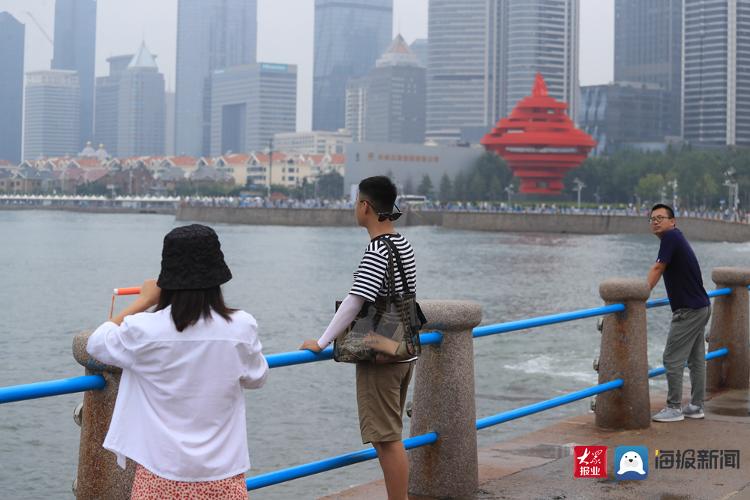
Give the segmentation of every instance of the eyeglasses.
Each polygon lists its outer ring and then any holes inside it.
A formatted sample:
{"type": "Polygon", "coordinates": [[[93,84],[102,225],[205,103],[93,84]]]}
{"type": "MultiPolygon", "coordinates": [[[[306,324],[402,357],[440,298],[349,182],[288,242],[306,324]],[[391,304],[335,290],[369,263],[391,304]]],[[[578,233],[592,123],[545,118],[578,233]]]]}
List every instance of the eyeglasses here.
{"type": "Polygon", "coordinates": [[[648,220],[649,223],[661,223],[663,220],[670,219],[673,217],[664,216],[658,215],[660,216],[649,217],[648,220]]]}
{"type": "Polygon", "coordinates": [[[368,205],[375,211],[378,216],[378,221],[382,222],[386,220],[395,221],[401,217],[402,213],[398,207],[398,206],[394,204],[396,211],[394,212],[377,212],[376,208],[370,201],[365,199],[366,200],[359,200],[360,203],[364,203],[368,205]]]}

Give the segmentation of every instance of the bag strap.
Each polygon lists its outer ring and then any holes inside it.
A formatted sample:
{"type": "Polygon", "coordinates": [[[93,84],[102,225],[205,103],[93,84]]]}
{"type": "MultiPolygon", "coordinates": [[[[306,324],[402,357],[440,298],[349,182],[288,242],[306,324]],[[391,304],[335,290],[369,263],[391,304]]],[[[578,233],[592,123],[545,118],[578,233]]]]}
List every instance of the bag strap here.
{"type": "Polygon", "coordinates": [[[387,294],[386,301],[390,301],[391,299],[395,297],[396,293],[394,266],[391,256],[393,252],[389,241],[387,238],[387,235],[381,235],[376,239],[383,241],[386,246],[387,254],[387,260],[386,273],[388,282],[387,285],[387,294]]]}
{"type": "MultiPolygon", "coordinates": [[[[387,237],[389,235],[383,235],[383,240],[390,251],[394,254],[396,262],[396,267],[398,268],[402,282],[404,293],[411,293],[405,272],[403,266],[400,254],[397,248],[391,239],[387,237]]],[[[394,284],[394,294],[395,292],[395,282],[394,284]]]]}

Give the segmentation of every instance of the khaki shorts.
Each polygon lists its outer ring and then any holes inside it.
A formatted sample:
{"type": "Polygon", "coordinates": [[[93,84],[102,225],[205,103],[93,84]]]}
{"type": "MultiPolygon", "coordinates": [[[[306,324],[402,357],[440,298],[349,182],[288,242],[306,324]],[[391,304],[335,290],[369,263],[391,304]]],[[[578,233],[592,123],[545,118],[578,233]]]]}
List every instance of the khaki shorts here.
{"type": "Polygon", "coordinates": [[[409,383],[412,375],[414,362],[382,364],[368,363],[357,363],[356,370],[357,401],[362,443],[396,441],[401,440],[403,427],[402,418],[409,383]]]}

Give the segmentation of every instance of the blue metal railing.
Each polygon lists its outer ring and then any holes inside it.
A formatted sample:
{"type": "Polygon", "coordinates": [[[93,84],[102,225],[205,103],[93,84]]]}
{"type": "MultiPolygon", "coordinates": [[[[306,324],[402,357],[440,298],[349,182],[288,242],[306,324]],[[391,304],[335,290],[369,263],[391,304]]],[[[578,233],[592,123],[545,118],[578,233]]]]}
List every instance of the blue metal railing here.
{"type": "Polygon", "coordinates": [[[473,331],[474,338],[526,329],[558,323],[621,312],[625,310],[624,304],[613,304],[605,306],[543,316],[515,321],[477,327],[473,331]]]}
{"type": "MultiPolygon", "coordinates": [[[[97,389],[103,388],[103,380],[99,374],[87,376],[0,388],[0,404],[4,403],[86,391],[92,388],[97,389]],[[87,384],[102,384],[98,387],[89,387],[82,381],[89,377],[87,384]],[[72,380],[81,381],[80,383],[68,384],[72,380]]],[[[521,330],[621,312],[625,310],[624,304],[613,304],[605,306],[585,309],[477,327],[472,331],[475,338],[521,330]]],[[[274,368],[314,362],[332,359],[333,355],[332,347],[328,347],[320,353],[302,350],[268,355],[267,359],[270,367],[274,368]]],[[[439,344],[442,340],[442,335],[438,332],[422,333],[420,337],[422,345],[439,344]]],[[[668,297],[647,301],[646,307],[651,308],[669,305],[668,297]]],[[[732,294],[730,287],[707,292],[710,298],[732,294]]]]}
{"type": "Polygon", "coordinates": [[[479,430],[506,422],[563,405],[602,393],[623,387],[623,380],[618,378],[614,380],[560,396],[547,400],[487,417],[477,420],[476,428],[479,430]]]}
{"type": "MultiPolygon", "coordinates": [[[[623,386],[622,378],[611,381],[533,404],[504,412],[477,420],[477,429],[479,430],[505,422],[523,417],[550,409],[602,393],[617,389],[623,386]]],[[[722,348],[706,354],[705,359],[707,361],[728,355],[729,351],[728,348],[722,348]]],[[[650,379],[665,373],[664,366],[655,368],[649,370],[648,375],[650,379]]]]}
{"type": "MultiPolygon", "coordinates": [[[[374,447],[368,449],[352,452],[322,460],[262,474],[246,479],[247,490],[252,490],[274,485],[307,476],[343,467],[364,461],[373,459],[377,457],[374,447]]],[[[621,388],[624,383],[622,379],[617,379],[522,407],[510,410],[494,415],[478,419],[476,423],[476,429],[480,430],[506,422],[551,409],[599,394],[621,388]]],[[[403,443],[407,450],[435,443],[439,436],[434,432],[405,439],[403,443]]],[[[707,354],[706,361],[728,355],[728,348],[722,348],[707,354]]],[[[665,373],[663,366],[649,370],[649,378],[665,373]]]]}
{"type": "MultiPolygon", "coordinates": [[[[72,378],[39,382],[5,387],[0,387],[0,404],[47,397],[52,396],[102,389],[106,386],[104,376],[96,374],[97,375],[86,375],[72,378]]],[[[301,350],[267,355],[266,359],[270,368],[275,368],[333,359],[333,349],[329,347],[318,354],[305,350],[301,350]]],[[[420,334],[420,344],[425,345],[441,344],[442,340],[442,334],[438,332],[427,332],[420,334]]]]}
{"type": "MultiPolygon", "coordinates": [[[[301,465],[259,475],[247,479],[246,484],[248,491],[377,458],[375,448],[368,448],[301,465]]],[[[95,389],[102,389],[105,385],[104,377],[99,374],[79,377],[0,388],[0,403],[72,393],[95,389]]],[[[536,413],[623,387],[623,379],[616,379],[608,382],[477,420],[475,427],[479,430],[536,413]]],[[[473,329],[473,338],[481,337],[620,312],[626,310],[623,303],[604,306],[479,327],[473,329]]],[[[297,351],[268,355],[267,359],[270,368],[274,368],[327,360],[334,356],[330,347],[317,354],[310,351],[297,351]]],[[[436,443],[438,439],[437,433],[431,432],[403,440],[406,450],[436,443]]],[[[440,332],[430,332],[419,335],[422,345],[440,344],[443,340],[440,332]]],[[[645,307],[650,308],[669,305],[668,298],[649,300],[645,307]]],[[[706,354],[706,361],[728,355],[727,347],[706,354]]],[[[709,292],[709,297],[731,295],[731,289],[725,288],[709,292]]],[[[649,378],[664,374],[664,366],[648,370],[649,378]]]]}
{"type": "MultiPolygon", "coordinates": [[[[340,455],[314,462],[262,474],[246,479],[246,485],[248,490],[258,489],[276,484],[319,473],[377,458],[376,449],[370,448],[340,455]]],[[[438,434],[434,432],[408,438],[402,441],[406,450],[434,444],[438,439],[438,434]]]]}
{"type": "Polygon", "coordinates": [[[71,378],[39,382],[0,388],[0,404],[18,401],[82,392],[89,390],[97,390],[105,388],[105,378],[101,375],[86,375],[71,378]]]}

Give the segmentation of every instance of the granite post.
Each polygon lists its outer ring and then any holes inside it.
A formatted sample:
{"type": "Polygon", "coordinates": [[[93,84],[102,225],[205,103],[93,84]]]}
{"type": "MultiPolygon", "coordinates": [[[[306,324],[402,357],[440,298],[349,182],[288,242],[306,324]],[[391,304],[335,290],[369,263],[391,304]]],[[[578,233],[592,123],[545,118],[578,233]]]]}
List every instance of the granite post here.
{"type": "Polygon", "coordinates": [[[127,459],[127,468],[123,470],[117,465],[115,455],[102,447],[111,419],[118,390],[121,373],[120,368],[98,362],[86,352],[86,344],[90,333],[82,333],[75,336],[73,343],[73,353],[75,358],[85,369],[87,375],[100,374],[104,376],[107,385],[101,390],[91,390],[84,393],[77,479],[75,494],[78,500],[106,499],[111,500],[129,500],[136,465],[127,459]]]}
{"type": "Polygon", "coordinates": [[[443,335],[442,345],[424,346],[416,367],[411,424],[411,437],[433,431],[438,433],[440,439],[434,444],[409,451],[410,474],[409,493],[415,495],[443,498],[473,498],[478,486],[478,464],[476,430],[475,389],[472,329],[481,322],[481,306],[475,302],[426,300],[419,302],[428,321],[424,327],[424,331],[440,331],[443,335]]]}
{"type": "Polygon", "coordinates": [[[708,362],[706,386],[708,391],[715,391],[721,389],[748,389],[750,378],[750,365],[748,345],[750,338],[748,292],[748,285],[750,285],[750,268],[741,268],[719,267],[712,271],[712,280],[716,283],[717,289],[731,288],[731,295],[718,296],[714,299],[709,337],[708,352],[725,347],[730,351],[727,356],[708,362]]]}
{"type": "Polygon", "coordinates": [[[616,379],[622,379],[624,383],[622,388],[597,395],[595,410],[597,427],[622,430],[648,428],[650,424],[650,407],[648,377],[646,302],[651,292],[646,280],[617,278],[607,280],[600,284],[599,293],[606,304],[621,303],[625,304],[625,311],[604,316],[602,332],[598,379],[600,384],[616,379]]]}

